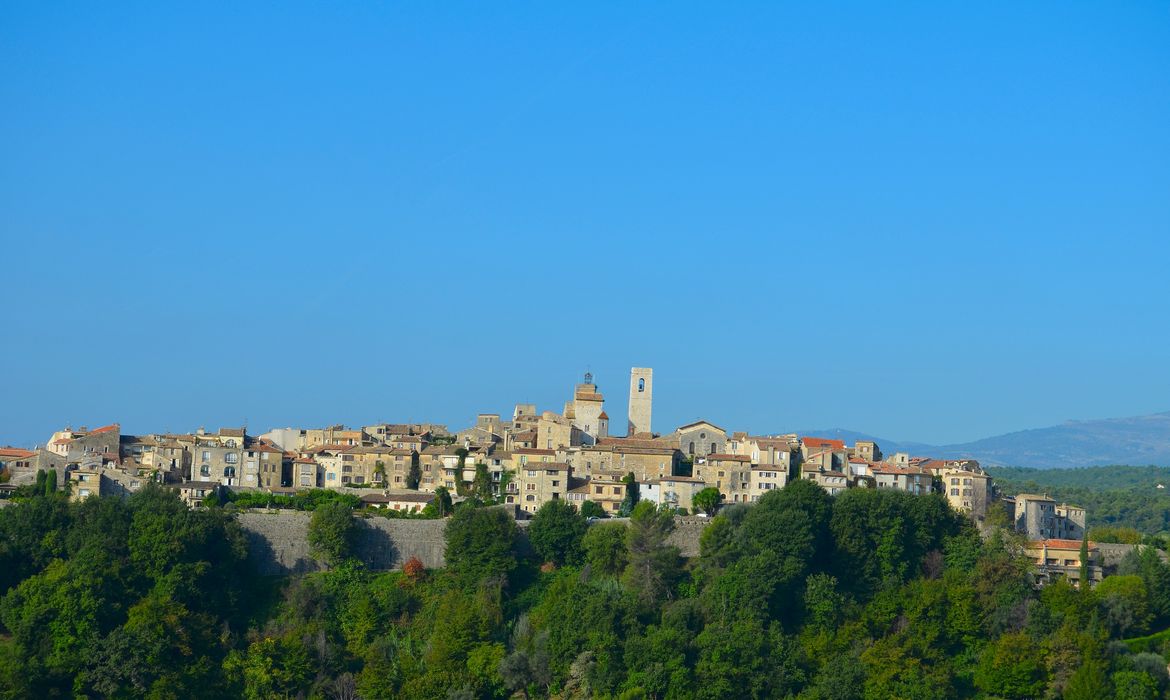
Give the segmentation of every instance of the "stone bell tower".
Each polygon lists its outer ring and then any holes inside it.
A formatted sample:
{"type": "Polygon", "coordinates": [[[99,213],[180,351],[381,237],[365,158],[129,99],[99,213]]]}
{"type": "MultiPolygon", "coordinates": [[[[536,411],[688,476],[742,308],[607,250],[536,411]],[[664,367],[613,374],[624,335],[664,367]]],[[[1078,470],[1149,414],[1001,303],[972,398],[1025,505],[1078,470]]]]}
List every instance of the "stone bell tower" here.
{"type": "Polygon", "coordinates": [[[652,368],[631,368],[628,416],[628,435],[632,436],[639,433],[651,433],[652,395],[653,373],[652,368]]]}

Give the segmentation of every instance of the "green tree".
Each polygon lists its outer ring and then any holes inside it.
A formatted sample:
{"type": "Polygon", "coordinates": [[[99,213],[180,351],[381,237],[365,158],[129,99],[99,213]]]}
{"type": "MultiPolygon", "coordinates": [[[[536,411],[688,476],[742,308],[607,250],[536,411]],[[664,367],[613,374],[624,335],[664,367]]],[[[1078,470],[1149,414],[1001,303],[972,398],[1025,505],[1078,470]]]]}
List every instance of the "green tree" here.
{"type": "Polygon", "coordinates": [[[587,528],[585,519],[572,504],[559,499],[546,502],[537,511],[528,529],[529,540],[539,556],[544,560],[560,565],[580,563],[583,555],[581,543],[587,528]]]}
{"type": "Polygon", "coordinates": [[[447,568],[455,575],[465,581],[476,582],[488,577],[506,574],[516,566],[514,549],[517,527],[515,522],[502,508],[462,508],[457,510],[448,523],[445,531],[446,543],[445,553],[447,568]]]}
{"type": "Polygon", "coordinates": [[[974,679],[977,687],[992,696],[1010,699],[1039,697],[1046,686],[1047,677],[1043,654],[1033,639],[1019,632],[1004,635],[986,647],[975,672],[974,679]]]}
{"type": "Polygon", "coordinates": [[[589,500],[587,500],[582,503],[580,510],[581,515],[587,519],[592,518],[601,519],[609,517],[599,503],[589,500]]]}
{"type": "Polygon", "coordinates": [[[675,578],[679,571],[679,551],[677,547],[666,544],[666,539],[674,528],[674,516],[671,511],[658,509],[653,503],[642,501],[634,508],[626,534],[626,541],[629,559],[623,578],[624,583],[636,592],[643,604],[649,604],[663,597],[668,597],[675,578]]]}
{"type": "Polygon", "coordinates": [[[1158,684],[1153,677],[1146,673],[1138,671],[1118,671],[1113,674],[1112,679],[1115,695],[1115,700],[1156,700],[1160,696],[1158,684]]]}
{"type": "Polygon", "coordinates": [[[472,491],[473,495],[485,503],[491,500],[493,496],[492,491],[492,485],[490,473],[487,465],[481,462],[475,465],[475,473],[472,491]]]}
{"type": "Polygon", "coordinates": [[[445,517],[453,512],[453,507],[452,500],[448,489],[444,486],[438,486],[434,492],[435,496],[432,502],[435,508],[438,517],[445,517]]]}
{"type": "Polygon", "coordinates": [[[1088,534],[1086,530],[1083,534],[1079,555],[1079,581],[1080,585],[1083,589],[1087,590],[1090,584],[1089,573],[1089,561],[1088,534]]]}
{"type": "Polygon", "coordinates": [[[359,528],[353,517],[351,508],[339,501],[333,501],[325,504],[314,510],[308,529],[308,541],[314,556],[325,561],[331,566],[337,566],[353,555],[359,528]]]}
{"type": "Polygon", "coordinates": [[[633,472],[630,472],[621,479],[625,485],[625,495],[619,509],[619,514],[623,517],[629,517],[640,500],[640,489],[633,472]]]}
{"type": "Polygon", "coordinates": [[[625,569],[628,562],[628,555],[626,543],[627,525],[619,523],[592,524],[587,530],[582,540],[582,545],[585,555],[585,562],[595,574],[610,576],[620,575],[625,569]]]}
{"type": "Polygon", "coordinates": [[[1084,660],[1073,674],[1069,681],[1064,693],[1064,700],[1099,700],[1110,696],[1110,686],[1104,662],[1091,657],[1084,660]]]}
{"type": "Polygon", "coordinates": [[[50,496],[54,495],[57,489],[57,485],[58,477],[56,469],[46,472],[44,488],[45,495],[50,496]]]}
{"type": "Polygon", "coordinates": [[[1115,575],[1106,577],[1094,590],[1101,607],[1103,621],[1116,636],[1123,638],[1147,631],[1151,618],[1149,601],[1144,580],[1138,575],[1115,575]]]}
{"type": "Polygon", "coordinates": [[[692,504],[696,511],[701,511],[709,516],[713,516],[718,509],[723,497],[719,490],[714,487],[707,487],[694,494],[692,498],[692,504]]]}
{"type": "Polygon", "coordinates": [[[421,480],[421,472],[418,455],[412,455],[411,462],[406,479],[406,488],[414,490],[418,490],[421,480]]]}

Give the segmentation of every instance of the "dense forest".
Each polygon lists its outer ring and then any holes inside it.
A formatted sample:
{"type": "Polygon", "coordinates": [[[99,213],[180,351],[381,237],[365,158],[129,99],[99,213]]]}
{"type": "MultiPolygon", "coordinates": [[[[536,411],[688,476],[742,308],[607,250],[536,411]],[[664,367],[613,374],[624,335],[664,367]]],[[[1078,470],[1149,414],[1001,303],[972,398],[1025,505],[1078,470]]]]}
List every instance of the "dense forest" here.
{"type": "Polygon", "coordinates": [[[1022,493],[1045,493],[1057,500],[1086,508],[1089,527],[1095,528],[1125,528],[1149,535],[1170,535],[1170,467],[1100,466],[1071,469],[1036,469],[1013,467],[993,467],[988,470],[1000,490],[1007,495],[1022,493]]]}
{"type": "Polygon", "coordinates": [[[395,572],[370,572],[352,557],[356,527],[350,503],[336,498],[314,506],[309,541],[329,570],[281,580],[251,575],[243,535],[229,508],[188,510],[172,492],[154,486],[126,499],[94,498],[74,503],[59,493],[34,494],[0,511],[0,696],[8,698],[95,697],[139,698],[798,698],[802,700],[977,698],[1155,699],[1168,697],[1166,626],[1170,625],[1170,569],[1152,548],[1131,556],[1096,589],[1081,591],[1061,583],[1037,589],[1010,533],[983,538],[939,496],[916,497],[896,491],[852,490],[832,498],[810,481],[798,480],[751,505],[727,507],[703,531],[700,556],[686,561],[668,542],[674,516],[645,502],[636,505],[628,522],[590,523],[570,505],[555,500],[542,508],[524,531],[500,508],[456,505],[447,525],[447,567],[427,571],[414,559],[395,572]]]}

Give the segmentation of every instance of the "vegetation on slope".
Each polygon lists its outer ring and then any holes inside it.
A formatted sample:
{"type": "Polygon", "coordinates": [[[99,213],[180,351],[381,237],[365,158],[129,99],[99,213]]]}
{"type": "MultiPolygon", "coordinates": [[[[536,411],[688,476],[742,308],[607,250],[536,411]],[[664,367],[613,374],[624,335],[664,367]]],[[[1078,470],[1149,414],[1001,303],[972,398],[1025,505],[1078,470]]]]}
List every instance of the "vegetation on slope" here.
{"type": "Polygon", "coordinates": [[[1059,470],[1044,470],[1020,468],[992,468],[988,469],[1000,491],[1009,495],[1020,493],[1046,493],[1058,501],[1070,503],[1086,508],[1090,528],[1106,526],[1129,528],[1148,535],[1170,535],[1170,468],[1155,467],[1109,466],[1059,470]]]}
{"type": "Polygon", "coordinates": [[[71,504],[58,494],[42,494],[0,511],[0,697],[493,698],[519,697],[884,699],[889,698],[1167,698],[1166,636],[1151,634],[1170,625],[1170,570],[1152,549],[1126,560],[1123,573],[1086,592],[1059,583],[1037,591],[1014,540],[996,536],[986,542],[938,496],[917,497],[895,491],[853,490],[832,498],[809,481],[797,481],[749,506],[726,507],[703,532],[700,557],[687,562],[668,541],[674,518],[644,501],[633,507],[630,523],[591,524],[564,504],[548,505],[528,527],[537,559],[517,557],[518,528],[500,509],[457,506],[448,526],[447,569],[427,572],[414,560],[400,572],[371,573],[351,557],[347,524],[333,505],[315,512],[312,528],[320,555],[332,562],[328,571],[269,582],[250,575],[238,526],[223,508],[189,511],[169,492],[152,487],[127,499],[93,499],[71,504]]]}

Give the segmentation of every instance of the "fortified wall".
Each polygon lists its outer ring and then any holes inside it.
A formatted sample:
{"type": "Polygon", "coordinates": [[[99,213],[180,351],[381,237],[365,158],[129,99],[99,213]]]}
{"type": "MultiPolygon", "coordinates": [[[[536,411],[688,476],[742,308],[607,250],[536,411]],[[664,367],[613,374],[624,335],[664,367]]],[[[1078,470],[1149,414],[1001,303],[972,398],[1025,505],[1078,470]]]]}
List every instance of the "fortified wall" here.
{"type": "MultiPolygon", "coordinates": [[[[306,573],[324,568],[311,556],[307,534],[311,513],[285,510],[252,510],[237,515],[248,543],[249,559],[260,575],[284,575],[306,573]]],[[[356,554],[372,570],[397,570],[412,557],[416,557],[428,568],[439,568],[444,566],[446,520],[412,520],[372,517],[356,519],[360,527],[356,554]]],[[[699,539],[708,519],[695,517],[676,517],[676,525],[667,542],[678,547],[683,557],[696,557],[699,553],[699,539]]],[[[526,521],[518,521],[520,528],[520,547],[527,550],[526,521]]],[[[601,522],[627,522],[624,518],[601,522]]]]}

